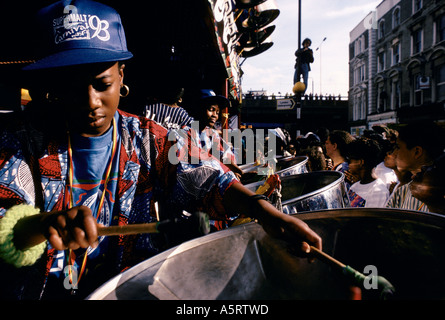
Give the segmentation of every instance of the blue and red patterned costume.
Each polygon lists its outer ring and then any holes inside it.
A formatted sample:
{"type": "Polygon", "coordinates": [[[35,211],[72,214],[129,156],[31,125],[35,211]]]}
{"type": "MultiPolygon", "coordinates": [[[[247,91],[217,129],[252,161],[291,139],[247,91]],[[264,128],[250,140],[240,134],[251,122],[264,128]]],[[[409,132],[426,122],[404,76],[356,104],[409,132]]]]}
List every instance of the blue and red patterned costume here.
{"type": "MultiPolygon", "coordinates": [[[[199,137],[194,137],[194,131],[170,132],[153,121],[126,113],[118,110],[116,117],[119,137],[118,160],[114,179],[116,180],[115,194],[110,197],[113,203],[107,225],[122,225],[157,221],[152,209],[156,200],[161,199],[173,210],[204,211],[213,219],[228,219],[222,201],[225,191],[237,181],[232,172],[209,154],[195,145],[194,141],[199,141],[199,137]],[[173,163],[169,159],[173,149],[179,157],[179,163],[173,163]],[[191,157],[199,157],[198,163],[188,161],[191,157]],[[187,146],[186,152],[179,152],[187,146]]],[[[48,212],[66,209],[68,161],[67,142],[62,139],[42,139],[43,143],[42,152],[38,154],[25,154],[23,140],[17,132],[3,131],[0,135],[0,218],[14,205],[24,203],[36,206],[40,204],[42,211],[48,212]]],[[[106,265],[100,272],[101,277],[88,290],[93,289],[114,275],[166,249],[161,238],[148,234],[142,235],[111,237],[105,241],[106,245],[101,250],[101,266],[106,265]]],[[[18,298],[44,298],[49,276],[59,253],[48,245],[46,252],[33,266],[16,269],[0,261],[0,274],[9,282],[1,287],[9,286],[9,293],[3,295],[13,294],[18,298]]],[[[79,288],[89,280],[87,275],[85,280],[80,281],[79,288]]],[[[90,275],[94,274],[94,270],[90,270],[90,275]]]]}

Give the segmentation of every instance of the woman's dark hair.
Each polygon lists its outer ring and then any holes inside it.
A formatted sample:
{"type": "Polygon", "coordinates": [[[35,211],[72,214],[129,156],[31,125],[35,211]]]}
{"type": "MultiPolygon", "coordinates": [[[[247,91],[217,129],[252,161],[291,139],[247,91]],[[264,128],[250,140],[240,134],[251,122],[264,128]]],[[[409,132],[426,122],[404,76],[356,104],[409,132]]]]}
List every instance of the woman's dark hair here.
{"type": "Polygon", "coordinates": [[[352,142],[354,138],[349,132],[342,130],[333,130],[329,135],[329,139],[332,144],[337,144],[337,147],[341,155],[341,156],[346,157],[347,155],[347,148],[348,144],[352,142]]]}
{"type": "Polygon", "coordinates": [[[381,161],[380,155],[381,153],[381,148],[379,144],[376,140],[364,137],[361,137],[351,142],[348,146],[348,150],[347,155],[349,159],[364,159],[365,165],[369,168],[373,168],[378,165],[381,161]]]}

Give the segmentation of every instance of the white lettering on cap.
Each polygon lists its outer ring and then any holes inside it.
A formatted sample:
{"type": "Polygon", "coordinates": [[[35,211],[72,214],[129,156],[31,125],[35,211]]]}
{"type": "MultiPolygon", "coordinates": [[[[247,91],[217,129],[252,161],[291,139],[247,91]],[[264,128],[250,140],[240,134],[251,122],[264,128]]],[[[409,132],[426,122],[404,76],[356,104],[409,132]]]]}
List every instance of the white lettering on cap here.
{"type": "Polygon", "coordinates": [[[102,20],[96,15],[79,14],[76,6],[72,5],[66,5],[63,11],[64,16],[53,19],[54,37],[55,44],[59,44],[66,41],[79,40],[90,40],[96,38],[105,42],[110,39],[110,34],[108,30],[109,26],[109,22],[106,20],[102,20]],[[90,30],[93,31],[91,36],[90,30]]]}

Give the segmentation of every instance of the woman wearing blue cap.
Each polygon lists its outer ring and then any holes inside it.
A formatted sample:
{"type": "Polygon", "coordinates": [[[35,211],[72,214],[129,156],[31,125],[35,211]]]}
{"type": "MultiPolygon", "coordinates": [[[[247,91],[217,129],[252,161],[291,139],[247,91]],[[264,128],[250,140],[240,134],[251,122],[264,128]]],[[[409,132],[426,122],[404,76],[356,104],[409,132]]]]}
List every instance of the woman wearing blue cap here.
{"type": "Polygon", "coordinates": [[[282,214],[266,201],[256,199],[254,194],[243,187],[229,170],[211,157],[202,157],[198,164],[190,164],[180,156],[176,165],[169,160],[170,151],[189,143],[192,147],[190,154],[203,154],[197,146],[187,142],[177,133],[174,141],[169,141],[168,131],[151,120],[126,113],[118,109],[120,98],[128,94],[129,88],[124,85],[124,61],[132,57],[126,46],[125,36],[119,15],[108,6],[87,0],[71,1],[64,0],[45,8],[39,13],[44,39],[41,47],[47,49],[42,59],[26,68],[39,76],[31,91],[34,104],[21,122],[3,126],[0,135],[0,272],[1,282],[0,297],[10,299],[50,299],[83,298],[116,274],[166,249],[163,238],[150,234],[113,237],[98,237],[98,226],[124,225],[157,221],[153,202],[161,198],[171,208],[205,211],[214,219],[239,212],[255,217],[273,235],[290,237],[302,254],[309,251],[308,243],[321,248],[321,239],[301,220],[282,214]]]}
{"type": "Polygon", "coordinates": [[[213,151],[215,144],[216,146],[216,150],[220,152],[219,154],[213,155],[227,166],[234,172],[237,178],[241,178],[243,172],[238,166],[236,157],[231,148],[215,128],[216,123],[220,120],[220,114],[222,110],[230,107],[230,101],[226,98],[220,95],[216,95],[214,91],[210,89],[201,89],[200,93],[196,118],[199,123],[199,128],[201,139],[201,145],[204,150],[211,152],[213,151]]]}

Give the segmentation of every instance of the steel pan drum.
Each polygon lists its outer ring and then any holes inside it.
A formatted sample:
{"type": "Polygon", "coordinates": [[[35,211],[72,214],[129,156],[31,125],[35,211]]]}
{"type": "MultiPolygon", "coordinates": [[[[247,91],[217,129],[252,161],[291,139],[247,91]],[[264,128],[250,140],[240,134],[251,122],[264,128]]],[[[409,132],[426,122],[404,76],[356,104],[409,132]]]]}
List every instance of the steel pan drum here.
{"type": "MultiPolygon", "coordinates": [[[[240,168],[245,171],[249,171],[253,168],[257,167],[253,161],[252,163],[242,164],[239,165],[239,169],[240,168]]],[[[289,158],[281,155],[277,155],[275,158],[277,161],[281,159],[287,158],[289,158]]]]}
{"type": "MultiPolygon", "coordinates": [[[[288,157],[278,158],[276,163],[275,172],[277,174],[281,177],[300,174],[308,172],[308,157],[304,156],[299,156],[297,157],[288,157]]],[[[250,176],[246,179],[242,179],[242,183],[245,185],[263,180],[266,178],[266,175],[260,174],[250,176]]],[[[240,167],[244,173],[253,173],[261,169],[261,166],[253,164],[248,164],[240,167]]]]}
{"type": "MultiPolygon", "coordinates": [[[[281,182],[282,188],[281,192],[282,196],[281,200],[284,214],[290,214],[327,209],[336,209],[349,207],[350,204],[347,192],[343,173],[335,171],[319,171],[295,175],[282,177],[281,182]]],[[[245,187],[255,192],[264,182],[259,182],[247,185],[245,187]]]]}
{"type": "MultiPolygon", "coordinates": [[[[143,300],[158,299],[210,300],[265,299],[347,299],[349,295],[349,284],[338,270],[318,260],[312,263],[290,254],[286,244],[267,235],[259,224],[249,223],[189,241],[145,261],[115,277],[91,294],[88,299],[112,300],[117,299],[143,300]]],[[[445,220],[443,216],[393,209],[348,208],[332,210],[325,210],[297,215],[322,237],[324,252],[361,272],[368,266],[376,266],[379,276],[385,277],[396,289],[393,299],[445,299],[445,287],[445,220]]],[[[362,299],[377,299],[374,289],[362,289],[362,299]]]]}

